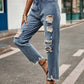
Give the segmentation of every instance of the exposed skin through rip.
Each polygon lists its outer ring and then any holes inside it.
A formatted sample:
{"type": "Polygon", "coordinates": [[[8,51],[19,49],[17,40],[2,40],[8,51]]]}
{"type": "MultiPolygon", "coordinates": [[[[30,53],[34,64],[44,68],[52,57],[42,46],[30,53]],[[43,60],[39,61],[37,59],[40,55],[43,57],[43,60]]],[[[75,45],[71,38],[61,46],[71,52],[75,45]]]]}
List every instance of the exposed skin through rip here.
{"type": "Polygon", "coordinates": [[[46,40],[45,43],[46,44],[52,44],[52,40],[48,41],[50,40],[46,40]]]}
{"type": "Polygon", "coordinates": [[[47,47],[45,48],[47,52],[52,52],[52,48],[51,47],[47,47]]]}
{"type": "Polygon", "coordinates": [[[46,20],[48,23],[52,23],[53,21],[53,16],[52,15],[48,15],[47,17],[46,15],[46,20]]]}
{"type": "Polygon", "coordinates": [[[53,31],[53,27],[47,27],[47,30],[48,32],[52,32],[53,31]]]}

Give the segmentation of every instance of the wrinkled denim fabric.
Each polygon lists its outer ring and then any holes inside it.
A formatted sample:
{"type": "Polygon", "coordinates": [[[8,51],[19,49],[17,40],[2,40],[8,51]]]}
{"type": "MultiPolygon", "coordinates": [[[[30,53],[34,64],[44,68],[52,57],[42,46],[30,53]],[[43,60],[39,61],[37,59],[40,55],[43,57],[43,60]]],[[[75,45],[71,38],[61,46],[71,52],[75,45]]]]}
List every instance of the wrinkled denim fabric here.
{"type": "Polygon", "coordinates": [[[31,38],[38,30],[42,25],[44,26],[45,36],[44,44],[45,46],[45,50],[47,54],[48,66],[48,80],[51,80],[52,77],[54,80],[58,80],[59,78],[59,48],[60,32],[60,11],[59,6],[57,0],[34,0],[32,4],[31,9],[28,15],[27,20],[28,24],[25,24],[25,21],[19,30],[18,31],[17,35],[15,36],[13,41],[16,45],[24,54],[29,60],[30,61],[34,63],[34,64],[38,62],[39,62],[39,58],[41,59],[45,59],[40,54],[29,41],[31,38]]]}

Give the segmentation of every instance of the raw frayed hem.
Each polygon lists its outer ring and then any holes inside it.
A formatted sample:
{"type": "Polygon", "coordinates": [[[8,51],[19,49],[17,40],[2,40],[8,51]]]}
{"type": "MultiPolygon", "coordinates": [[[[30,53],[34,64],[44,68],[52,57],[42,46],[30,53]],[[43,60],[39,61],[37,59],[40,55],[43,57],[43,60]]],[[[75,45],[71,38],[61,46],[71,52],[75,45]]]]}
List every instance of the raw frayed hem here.
{"type": "MultiPolygon", "coordinates": [[[[53,78],[52,80],[57,81],[59,81],[59,79],[55,79],[53,78]]],[[[52,78],[48,78],[48,80],[51,80],[51,79],[52,78]]]]}
{"type": "Polygon", "coordinates": [[[31,64],[35,65],[39,63],[40,59],[44,59],[44,56],[43,58],[39,58],[39,60],[37,60],[34,64],[34,62],[31,64]]]}
{"type": "Polygon", "coordinates": [[[55,78],[51,77],[52,78],[47,78],[47,80],[50,80],[59,81],[59,78],[55,78]]]}

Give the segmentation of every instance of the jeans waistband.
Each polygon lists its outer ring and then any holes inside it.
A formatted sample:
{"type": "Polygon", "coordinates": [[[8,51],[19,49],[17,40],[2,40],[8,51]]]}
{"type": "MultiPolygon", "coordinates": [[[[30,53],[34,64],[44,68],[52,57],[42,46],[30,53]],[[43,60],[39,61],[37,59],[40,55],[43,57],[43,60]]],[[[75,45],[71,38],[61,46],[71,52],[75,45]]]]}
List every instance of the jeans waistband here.
{"type": "Polygon", "coordinates": [[[54,1],[58,1],[56,0],[34,0],[35,2],[39,2],[44,1],[42,2],[54,1]]]}
{"type": "Polygon", "coordinates": [[[34,3],[37,3],[35,4],[41,6],[39,5],[43,2],[49,2],[56,1],[57,3],[57,0],[34,0],[34,3]]]}

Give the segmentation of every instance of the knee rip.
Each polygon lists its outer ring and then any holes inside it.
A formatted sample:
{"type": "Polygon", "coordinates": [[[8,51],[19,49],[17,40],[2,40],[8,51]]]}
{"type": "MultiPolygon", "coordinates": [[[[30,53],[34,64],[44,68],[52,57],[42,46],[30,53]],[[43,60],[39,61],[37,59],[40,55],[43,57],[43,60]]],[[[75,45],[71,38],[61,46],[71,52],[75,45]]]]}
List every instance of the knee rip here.
{"type": "Polygon", "coordinates": [[[51,47],[47,47],[45,48],[46,52],[52,52],[52,48],[51,47]]]}
{"type": "MultiPolygon", "coordinates": [[[[44,49],[48,52],[52,52],[52,48],[49,46],[44,49]]],[[[51,45],[52,44],[52,40],[47,40],[46,39],[45,44],[51,45]]]]}
{"type": "Polygon", "coordinates": [[[47,27],[47,31],[50,32],[54,31],[53,30],[53,27],[51,26],[52,27],[47,27]]]}
{"type": "Polygon", "coordinates": [[[45,44],[52,44],[52,40],[47,40],[46,39],[45,44]]]}
{"type": "Polygon", "coordinates": [[[22,31],[20,30],[19,30],[14,37],[19,37],[21,35],[22,31]]]}
{"type": "Polygon", "coordinates": [[[47,17],[46,15],[46,20],[48,23],[52,23],[53,21],[53,16],[52,15],[48,15],[47,17]]]}

